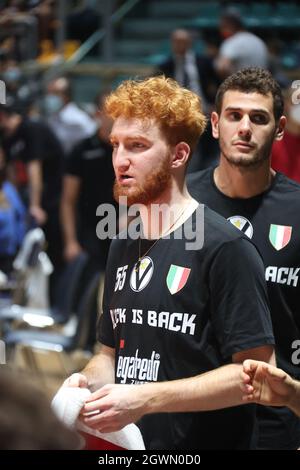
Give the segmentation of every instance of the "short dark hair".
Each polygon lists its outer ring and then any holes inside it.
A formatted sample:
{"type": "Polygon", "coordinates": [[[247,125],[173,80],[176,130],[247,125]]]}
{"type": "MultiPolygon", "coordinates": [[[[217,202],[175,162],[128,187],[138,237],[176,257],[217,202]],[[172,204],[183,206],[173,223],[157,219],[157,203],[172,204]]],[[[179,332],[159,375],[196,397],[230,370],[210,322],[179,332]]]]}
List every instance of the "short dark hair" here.
{"type": "Polygon", "coordinates": [[[242,29],[244,26],[240,12],[236,8],[232,7],[224,11],[224,12],[221,17],[221,22],[226,23],[231,26],[235,29],[242,29]]]}
{"type": "Polygon", "coordinates": [[[225,79],[218,89],[215,101],[216,109],[219,115],[221,113],[223,98],[226,91],[233,90],[240,91],[246,93],[253,93],[255,92],[266,96],[271,93],[273,100],[273,111],[276,122],[282,116],[284,108],[284,101],[282,92],[280,86],[273,77],[270,72],[262,68],[256,67],[248,67],[250,68],[245,68],[231,75],[225,79]]]}

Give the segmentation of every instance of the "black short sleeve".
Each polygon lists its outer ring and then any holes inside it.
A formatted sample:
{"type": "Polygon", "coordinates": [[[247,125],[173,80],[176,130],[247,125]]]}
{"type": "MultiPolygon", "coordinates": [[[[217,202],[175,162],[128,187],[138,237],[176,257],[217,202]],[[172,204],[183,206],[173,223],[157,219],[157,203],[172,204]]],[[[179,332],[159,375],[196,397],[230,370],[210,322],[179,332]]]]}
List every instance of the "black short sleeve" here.
{"type": "Polygon", "coordinates": [[[83,167],[82,153],[83,151],[83,144],[81,143],[75,146],[66,160],[64,172],[67,174],[79,177],[80,178],[82,177],[83,167]]]}
{"type": "Polygon", "coordinates": [[[213,262],[210,272],[210,287],[212,294],[212,322],[221,351],[224,357],[231,358],[232,354],[248,348],[253,348],[262,344],[274,344],[274,338],[270,333],[272,326],[269,310],[269,305],[264,274],[264,268],[262,260],[255,247],[247,239],[240,238],[223,244],[213,262]]]}
{"type": "MultiPolygon", "coordinates": [[[[110,314],[109,305],[111,293],[113,288],[112,283],[112,278],[108,268],[106,270],[104,292],[103,297],[102,310],[102,314],[100,314],[99,320],[97,328],[97,337],[98,341],[106,346],[113,348],[115,348],[115,341],[112,322],[110,314]]],[[[114,241],[113,241],[110,248],[108,257],[107,266],[108,267],[112,265],[113,261],[112,259],[114,256],[114,248],[113,250],[114,241]]]]}

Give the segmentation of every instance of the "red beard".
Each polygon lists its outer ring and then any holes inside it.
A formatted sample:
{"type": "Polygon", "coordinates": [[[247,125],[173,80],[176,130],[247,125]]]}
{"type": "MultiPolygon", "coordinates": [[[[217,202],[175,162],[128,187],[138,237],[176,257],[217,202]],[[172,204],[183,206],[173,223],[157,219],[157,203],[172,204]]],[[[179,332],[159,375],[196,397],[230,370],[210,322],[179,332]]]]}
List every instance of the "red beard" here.
{"type": "Polygon", "coordinates": [[[147,175],[143,184],[134,183],[131,187],[123,186],[116,181],[115,181],[113,190],[114,198],[118,203],[120,197],[127,197],[127,205],[130,206],[133,204],[142,204],[147,205],[157,199],[170,185],[171,177],[168,158],[166,158],[159,167],[147,175]]]}

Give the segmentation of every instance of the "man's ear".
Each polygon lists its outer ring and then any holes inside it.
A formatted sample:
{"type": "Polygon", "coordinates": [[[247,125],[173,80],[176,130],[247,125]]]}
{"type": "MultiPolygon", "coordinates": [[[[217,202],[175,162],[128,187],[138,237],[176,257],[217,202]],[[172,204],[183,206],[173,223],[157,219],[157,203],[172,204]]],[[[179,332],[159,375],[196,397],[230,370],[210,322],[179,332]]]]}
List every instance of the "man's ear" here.
{"type": "Polygon", "coordinates": [[[191,150],[189,146],[186,142],[179,142],[174,148],[174,152],[172,155],[171,168],[174,169],[186,165],[187,162],[191,152],[191,150]]]}
{"type": "Polygon", "coordinates": [[[287,120],[285,116],[281,116],[281,117],[279,120],[279,121],[276,132],[275,139],[276,140],[278,141],[282,139],[284,134],[284,130],[286,125],[287,120]]]}
{"type": "Polygon", "coordinates": [[[212,134],[215,139],[218,139],[219,137],[219,116],[217,112],[213,111],[211,115],[211,116],[212,134]]]}

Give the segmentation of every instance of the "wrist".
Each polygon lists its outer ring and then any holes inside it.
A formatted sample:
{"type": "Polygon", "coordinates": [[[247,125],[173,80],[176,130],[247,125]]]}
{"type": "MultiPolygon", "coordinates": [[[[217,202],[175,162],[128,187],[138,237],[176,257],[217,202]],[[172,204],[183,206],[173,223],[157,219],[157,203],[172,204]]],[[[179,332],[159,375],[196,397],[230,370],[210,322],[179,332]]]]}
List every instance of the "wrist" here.
{"type": "Polygon", "coordinates": [[[78,245],[78,241],[74,238],[70,239],[66,241],[66,245],[69,246],[78,245]]]}
{"type": "Polygon", "coordinates": [[[166,400],[166,396],[167,390],[165,390],[164,383],[151,383],[140,386],[139,387],[141,393],[141,397],[143,415],[148,414],[164,412],[164,401],[166,400]]]}

